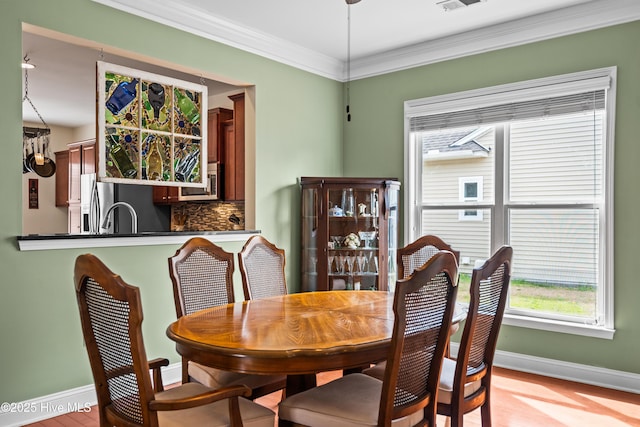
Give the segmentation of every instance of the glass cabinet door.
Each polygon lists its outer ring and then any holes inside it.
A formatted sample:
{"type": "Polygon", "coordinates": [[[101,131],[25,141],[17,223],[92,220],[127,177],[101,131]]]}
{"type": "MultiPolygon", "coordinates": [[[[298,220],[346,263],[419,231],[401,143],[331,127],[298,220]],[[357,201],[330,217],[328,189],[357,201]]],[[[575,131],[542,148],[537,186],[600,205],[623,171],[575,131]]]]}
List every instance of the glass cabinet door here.
{"type": "Polygon", "coordinates": [[[301,289],[311,291],[318,290],[318,258],[319,252],[318,248],[319,218],[320,212],[319,208],[320,186],[311,186],[303,188],[302,195],[302,204],[301,208],[302,218],[302,233],[301,237],[302,241],[302,252],[301,256],[302,262],[302,278],[301,289]]]}
{"type": "Polygon", "coordinates": [[[399,186],[391,185],[386,188],[386,194],[385,198],[387,209],[387,214],[388,258],[388,274],[387,287],[388,291],[393,292],[395,289],[395,285],[397,278],[397,253],[399,238],[398,234],[399,214],[399,186]]]}
{"type": "Polygon", "coordinates": [[[379,203],[380,197],[380,188],[345,186],[328,188],[328,230],[329,240],[327,250],[328,290],[335,290],[343,289],[352,290],[368,289],[375,290],[380,290],[379,278],[382,273],[380,262],[380,242],[386,239],[380,239],[379,203]]]}

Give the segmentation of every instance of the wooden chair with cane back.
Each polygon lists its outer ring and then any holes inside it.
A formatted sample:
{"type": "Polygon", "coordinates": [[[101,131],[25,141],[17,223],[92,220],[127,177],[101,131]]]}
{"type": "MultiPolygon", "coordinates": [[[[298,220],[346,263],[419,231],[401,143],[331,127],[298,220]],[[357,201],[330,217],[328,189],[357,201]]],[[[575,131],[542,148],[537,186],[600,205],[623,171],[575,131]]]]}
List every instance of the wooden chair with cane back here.
{"type": "Polygon", "coordinates": [[[424,235],[411,243],[403,247],[398,249],[397,254],[398,278],[406,278],[416,269],[424,264],[436,253],[441,250],[446,250],[452,252],[455,256],[457,262],[459,263],[460,259],[460,252],[454,249],[440,238],[434,235],[424,235]]]}
{"type": "Polygon", "coordinates": [[[94,379],[98,402],[100,426],[151,426],[204,425],[242,427],[243,423],[253,426],[272,427],[275,419],[274,412],[243,397],[249,395],[251,391],[248,387],[240,385],[214,390],[197,383],[190,383],[164,390],[160,368],[169,364],[167,359],[147,360],[141,328],[143,318],[139,288],[126,283],[109,269],[94,255],[88,254],[77,257],[75,265],[74,280],[83,333],[94,379]]]}
{"type": "Polygon", "coordinates": [[[318,387],[290,396],[279,404],[279,426],[344,427],[387,426],[425,426],[434,427],[436,418],[437,389],[455,303],[457,288],[457,264],[452,253],[443,251],[436,254],[424,266],[420,267],[408,278],[397,280],[394,298],[394,324],[386,369],[382,380],[360,373],[353,373],[318,387]]]}
{"type": "Polygon", "coordinates": [[[283,249],[278,248],[262,236],[257,235],[250,237],[238,254],[239,265],[243,284],[243,288],[245,300],[256,299],[279,295],[287,295],[287,288],[285,274],[285,253],[283,249]]]}
{"type": "MultiPolygon", "coordinates": [[[[432,235],[424,235],[413,242],[397,250],[397,259],[398,277],[403,279],[409,277],[415,270],[423,265],[427,262],[436,254],[442,250],[448,251],[454,254],[457,263],[459,264],[460,252],[453,249],[439,237],[432,235]]],[[[372,366],[364,369],[363,373],[382,380],[386,367],[386,362],[382,361],[372,366]]],[[[456,333],[459,329],[459,323],[451,324],[450,334],[456,333]]],[[[449,357],[449,346],[447,346],[445,355],[449,357]]]]}
{"type": "Polygon", "coordinates": [[[480,407],[483,427],[491,427],[491,416],[490,407],[492,368],[499,330],[502,322],[510,279],[513,250],[508,246],[504,246],[499,249],[480,267],[473,270],[471,279],[469,308],[456,359],[445,358],[439,386],[437,413],[451,417],[451,427],[463,427],[463,415],[480,407]]]}
{"type": "MultiPolygon", "coordinates": [[[[228,252],[206,239],[198,237],[190,239],[168,259],[170,276],[173,284],[174,299],[177,318],[211,307],[233,303],[235,299],[234,295],[233,280],[234,265],[233,254],[228,252]]],[[[182,371],[182,379],[184,384],[191,379],[213,388],[217,388],[229,385],[244,384],[250,387],[252,391],[251,398],[256,398],[284,388],[286,383],[286,376],[254,375],[231,372],[203,365],[183,358],[182,371]]]]}

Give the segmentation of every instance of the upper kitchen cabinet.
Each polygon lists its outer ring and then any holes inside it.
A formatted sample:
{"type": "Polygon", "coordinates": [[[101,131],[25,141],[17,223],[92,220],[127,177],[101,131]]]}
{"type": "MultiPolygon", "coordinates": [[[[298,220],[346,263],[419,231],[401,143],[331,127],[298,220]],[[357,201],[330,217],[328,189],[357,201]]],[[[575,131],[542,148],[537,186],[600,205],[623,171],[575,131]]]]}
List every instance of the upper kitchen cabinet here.
{"type": "Polygon", "coordinates": [[[68,162],[69,166],[68,171],[68,177],[69,181],[68,188],[68,204],[80,203],[81,194],[80,193],[80,176],[83,174],[95,173],[96,167],[96,158],[95,139],[87,140],[68,144],[68,162]]]}
{"type": "Polygon", "coordinates": [[[226,127],[224,142],[223,172],[224,180],[224,189],[223,196],[225,200],[232,201],[242,201],[245,197],[245,97],[244,93],[228,96],[234,103],[234,115],[232,124],[226,127]]]}
{"type": "MultiPolygon", "coordinates": [[[[72,234],[77,234],[81,232],[81,211],[80,207],[81,199],[81,175],[86,174],[95,173],[96,169],[96,154],[95,139],[91,139],[74,143],[68,144],[68,232],[72,234]]],[[[58,199],[58,194],[55,198],[58,199]]]]}
{"type": "Polygon", "coordinates": [[[55,152],[56,171],[55,178],[55,206],[60,207],[67,207],[69,200],[69,150],[55,152]]]}
{"type": "Polygon", "coordinates": [[[219,107],[208,110],[208,126],[207,130],[208,134],[208,163],[223,162],[224,160],[224,130],[225,122],[233,121],[234,111],[229,109],[219,107]]]}

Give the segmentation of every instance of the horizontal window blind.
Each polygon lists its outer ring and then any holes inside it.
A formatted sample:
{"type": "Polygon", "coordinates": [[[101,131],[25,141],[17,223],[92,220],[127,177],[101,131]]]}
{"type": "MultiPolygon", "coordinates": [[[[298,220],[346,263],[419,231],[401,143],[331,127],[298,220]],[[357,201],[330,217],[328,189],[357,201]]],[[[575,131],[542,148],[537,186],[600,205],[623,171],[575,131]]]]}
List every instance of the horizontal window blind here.
{"type": "Polygon", "coordinates": [[[519,120],[597,110],[605,109],[605,89],[584,92],[554,97],[548,97],[523,101],[517,101],[495,105],[489,105],[480,107],[447,112],[414,116],[409,119],[410,131],[420,131],[498,123],[519,120]]]}

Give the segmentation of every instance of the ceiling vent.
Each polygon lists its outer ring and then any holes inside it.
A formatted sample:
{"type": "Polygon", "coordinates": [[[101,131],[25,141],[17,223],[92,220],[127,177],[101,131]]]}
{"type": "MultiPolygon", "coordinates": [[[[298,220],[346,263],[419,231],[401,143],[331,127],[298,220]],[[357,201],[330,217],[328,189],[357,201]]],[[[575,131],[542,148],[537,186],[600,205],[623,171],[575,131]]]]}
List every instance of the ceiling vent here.
{"type": "Polygon", "coordinates": [[[466,7],[476,3],[484,2],[487,0],[447,0],[436,3],[436,4],[442,7],[446,11],[452,11],[457,9],[466,7]]]}

